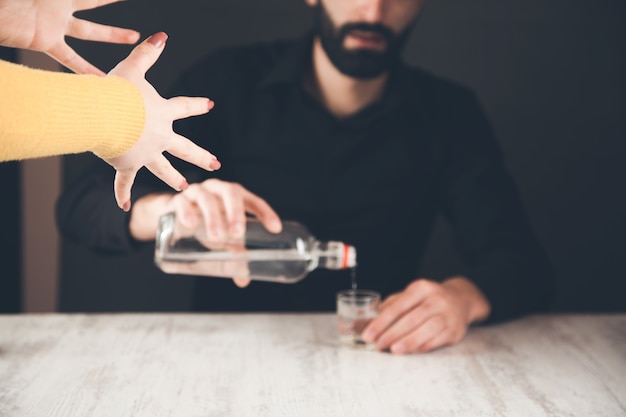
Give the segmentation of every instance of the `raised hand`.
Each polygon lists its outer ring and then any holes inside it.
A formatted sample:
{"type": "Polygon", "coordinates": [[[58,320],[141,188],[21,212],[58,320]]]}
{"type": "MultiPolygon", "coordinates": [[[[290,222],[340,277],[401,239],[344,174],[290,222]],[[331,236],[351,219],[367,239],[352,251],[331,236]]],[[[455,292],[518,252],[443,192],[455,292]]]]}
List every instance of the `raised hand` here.
{"type": "Polygon", "coordinates": [[[139,38],[139,33],[133,30],[103,25],[77,18],[72,15],[78,11],[96,8],[123,0],[0,0],[0,45],[23,49],[28,49],[45,53],[74,72],[104,75],[103,72],[88,62],[74,51],[65,41],[66,36],[84,40],[113,43],[134,44],[139,38]]]}
{"type": "Polygon", "coordinates": [[[130,198],[131,190],[137,171],[144,166],[156,176],[173,188],[180,191],[188,187],[186,179],[170,163],[163,154],[164,151],[209,171],[219,169],[220,163],[214,155],[173,131],[172,125],[174,120],[207,113],[214,105],[212,101],[206,98],[194,97],[178,97],[167,99],[162,98],[145,78],[145,73],[156,61],[163,50],[168,35],[161,32],[152,36],[135,48],[127,58],[119,63],[107,76],[121,76],[133,83],[141,92],[145,107],[145,126],[141,137],[131,149],[121,156],[104,160],[116,169],[115,187],[115,197],[119,207],[126,211],[130,209],[130,198]]]}

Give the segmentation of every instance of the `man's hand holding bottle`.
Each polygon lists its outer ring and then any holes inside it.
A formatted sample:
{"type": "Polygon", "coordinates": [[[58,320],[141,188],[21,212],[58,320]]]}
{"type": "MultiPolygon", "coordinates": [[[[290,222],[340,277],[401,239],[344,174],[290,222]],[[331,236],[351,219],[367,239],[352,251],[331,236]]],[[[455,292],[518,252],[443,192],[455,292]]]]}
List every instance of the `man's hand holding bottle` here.
{"type": "MultiPolygon", "coordinates": [[[[176,194],[156,194],[145,196],[137,201],[132,211],[129,226],[131,234],[135,239],[146,241],[154,239],[159,219],[163,215],[170,212],[175,213],[177,219],[188,229],[194,229],[200,224],[204,224],[204,230],[207,240],[216,242],[241,239],[245,236],[247,214],[256,217],[264,226],[267,230],[273,233],[279,233],[282,229],[281,219],[265,200],[251,192],[240,184],[213,179],[208,179],[203,182],[191,185],[185,190],[176,194]]],[[[232,275],[236,285],[243,287],[248,285],[249,280],[232,275]]],[[[216,271],[216,276],[224,276],[224,271],[216,271]]]]}

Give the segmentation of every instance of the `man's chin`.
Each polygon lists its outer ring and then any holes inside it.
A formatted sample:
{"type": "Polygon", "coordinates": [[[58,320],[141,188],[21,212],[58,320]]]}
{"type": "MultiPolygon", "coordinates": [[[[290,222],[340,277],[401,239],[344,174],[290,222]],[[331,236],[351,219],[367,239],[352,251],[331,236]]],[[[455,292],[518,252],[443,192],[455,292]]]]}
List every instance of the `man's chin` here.
{"type": "Polygon", "coordinates": [[[386,68],[380,68],[372,69],[361,67],[356,67],[336,67],[341,73],[349,77],[362,81],[366,81],[374,79],[380,76],[386,72],[386,68]]]}

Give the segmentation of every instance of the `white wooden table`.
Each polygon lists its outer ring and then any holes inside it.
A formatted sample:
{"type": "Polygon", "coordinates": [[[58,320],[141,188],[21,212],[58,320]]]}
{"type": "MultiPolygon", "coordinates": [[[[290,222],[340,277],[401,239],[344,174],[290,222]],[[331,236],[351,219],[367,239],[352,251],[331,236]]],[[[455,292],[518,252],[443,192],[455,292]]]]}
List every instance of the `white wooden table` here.
{"type": "Polygon", "coordinates": [[[626,315],[568,316],[536,316],[498,326],[472,329],[461,344],[427,354],[402,356],[343,348],[336,343],[335,316],[327,314],[303,315],[257,314],[169,314],[57,315],[0,315],[0,417],[50,416],[77,417],[151,417],[170,416],[193,417],[236,417],[429,416],[557,416],[610,417],[626,416],[626,315]]]}

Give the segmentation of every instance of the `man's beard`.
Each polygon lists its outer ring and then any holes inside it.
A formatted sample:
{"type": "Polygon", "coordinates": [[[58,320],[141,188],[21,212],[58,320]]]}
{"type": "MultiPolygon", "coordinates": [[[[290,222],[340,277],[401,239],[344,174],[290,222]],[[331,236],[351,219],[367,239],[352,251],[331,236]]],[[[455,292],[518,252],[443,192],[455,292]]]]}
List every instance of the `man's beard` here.
{"type": "Polygon", "coordinates": [[[320,1],[316,7],[316,21],[315,25],[316,33],[320,38],[323,49],[334,66],[343,74],[354,78],[366,80],[378,77],[391,67],[399,58],[413,24],[409,25],[402,33],[396,34],[390,29],[382,24],[356,23],[348,23],[336,29],[326,10],[320,1]],[[382,51],[378,51],[363,49],[348,50],[343,45],[346,37],[354,31],[361,31],[368,32],[383,38],[387,47],[382,51]]]}

